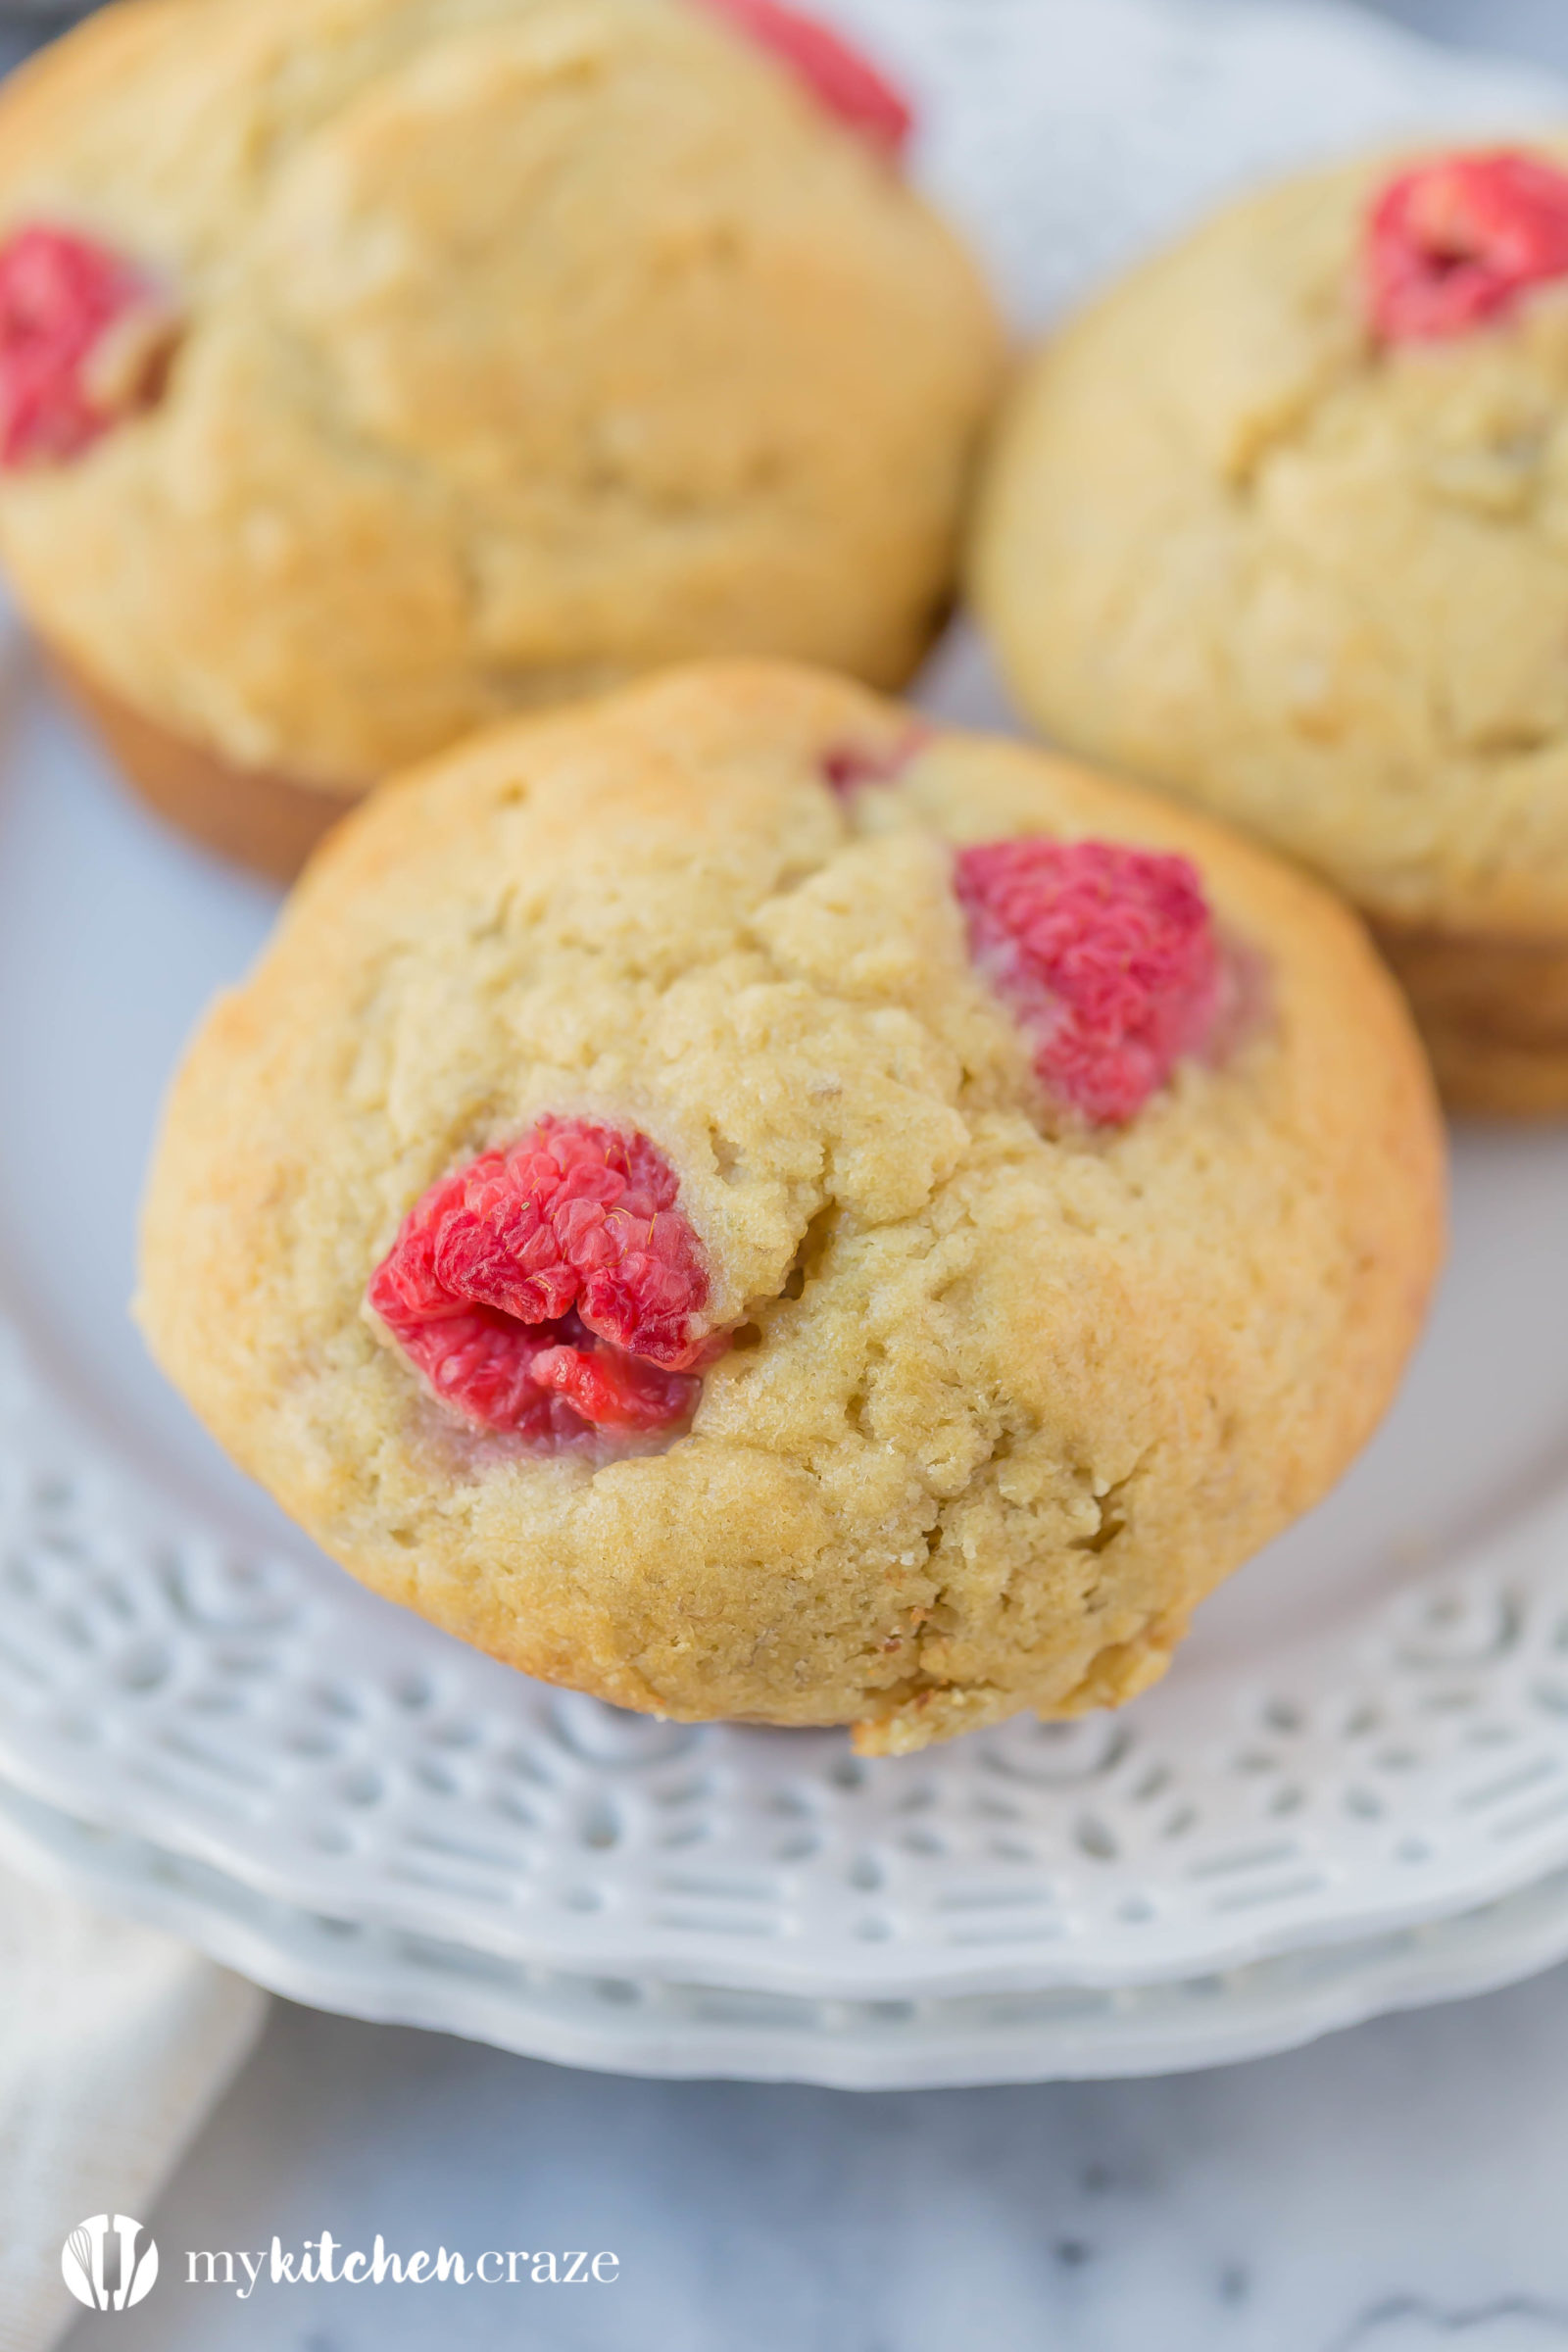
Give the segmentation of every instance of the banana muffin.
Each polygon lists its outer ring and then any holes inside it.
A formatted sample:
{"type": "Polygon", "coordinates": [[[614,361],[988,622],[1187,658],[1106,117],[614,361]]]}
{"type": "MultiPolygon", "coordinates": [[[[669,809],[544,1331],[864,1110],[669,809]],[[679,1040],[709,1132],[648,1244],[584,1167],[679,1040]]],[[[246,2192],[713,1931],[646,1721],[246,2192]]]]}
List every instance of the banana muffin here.
{"type": "Polygon", "coordinates": [[[1012,404],[984,491],[973,563],[977,594],[1018,702],[1054,739],[1200,803],[1304,860],[1358,901],[1409,990],[1446,1093],[1458,1106],[1517,1113],[1568,1110],[1568,144],[1374,160],[1293,181],[1233,209],[1113,289],[1034,359],[1012,404]]]}
{"type": "Polygon", "coordinates": [[[286,875],[329,820],[388,767],[431,754],[475,725],[697,653],[783,653],[896,685],[916,665],[949,598],[958,517],[1002,346],[992,302],[968,257],[899,173],[908,113],[895,92],[834,36],[771,0],[134,0],[92,17],[0,93],[0,549],[24,607],[131,775],[164,811],[230,855],[286,875]]]}
{"type": "Polygon", "coordinates": [[[1442,1146],[1425,1065],[1402,1004],[1352,916],[1312,883],[1200,818],[1020,744],[933,731],[849,682],[779,664],[712,664],[667,674],[578,710],[513,722],[382,788],[318,853],[253,977],[214,1007],[174,1087],[149,1185],[140,1315],[157,1358],[220,1441],[335,1558],[372,1587],[529,1673],[673,1718],[853,1725],[863,1751],[897,1752],[1032,1708],[1054,1716],[1123,1701],[1161,1673],[1197,1600],[1329,1487],[1379,1420],[1419,1326],[1441,1245],[1442,1146]]]}

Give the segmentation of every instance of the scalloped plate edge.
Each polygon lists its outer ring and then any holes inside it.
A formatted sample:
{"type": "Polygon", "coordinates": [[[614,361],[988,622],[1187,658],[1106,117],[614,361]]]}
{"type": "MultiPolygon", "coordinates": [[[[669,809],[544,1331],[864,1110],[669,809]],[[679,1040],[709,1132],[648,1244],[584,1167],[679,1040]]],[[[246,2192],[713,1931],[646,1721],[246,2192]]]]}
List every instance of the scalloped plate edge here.
{"type": "Polygon", "coordinates": [[[891,2001],[807,2000],[502,1964],[465,1948],[392,1931],[360,1928],[259,1898],[221,1874],[125,1835],[96,1831],[0,1783],[0,1854],[24,1874],[113,1911],[186,1937],[215,1959],[284,1996],[348,2017],[446,2032],[553,2063],[631,2075],[808,2082],[841,2089],[889,2090],[1135,2077],[1188,2071],[1278,2053],[1383,2014],[1479,1994],[1525,1979],[1568,1956],[1568,1869],[1497,1902],[1431,1926],[1142,1990],[1052,1992],[891,2001]]]}

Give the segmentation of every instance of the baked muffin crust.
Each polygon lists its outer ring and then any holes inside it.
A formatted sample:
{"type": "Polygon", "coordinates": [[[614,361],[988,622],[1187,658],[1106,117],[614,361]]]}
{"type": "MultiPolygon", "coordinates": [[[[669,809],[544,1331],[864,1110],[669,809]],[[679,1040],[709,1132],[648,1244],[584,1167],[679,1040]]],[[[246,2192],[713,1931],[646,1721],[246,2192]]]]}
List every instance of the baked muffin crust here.
{"type": "MultiPolygon", "coordinates": [[[[1384,157],[1291,181],[1232,208],[1118,284],[1043,349],[1018,386],[985,487],[973,553],[977,593],[1019,703],[1055,738],[1201,803],[1307,861],[1390,926],[1568,944],[1568,282],[1545,283],[1446,338],[1389,342],[1375,330],[1368,244],[1380,198],[1413,160],[1384,157]]],[[[1530,141],[1530,154],[1563,170],[1568,143],[1530,141]]]]}
{"type": "Polygon", "coordinates": [[[1200,1595],[1325,1491],[1377,1422],[1418,1327],[1441,1245],[1441,1144],[1424,1065],[1397,996],[1353,919],[1313,886],[1200,819],[1024,746],[954,734],[912,737],[908,714],[846,683],[780,665],[705,665],[481,738],[382,790],[318,852],[252,979],[214,1007],[174,1087],[148,1190],[141,1313],[155,1354],[220,1440],[334,1556],[374,1587],[531,1673],[670,1717],[854,1724],[862,1748],[897,1751],[1032,1707],[1054,1715],[1122,1700],[1159,1674],[1200,1595]],[[479,1431],[436,1403],[365,1298],[411,1207],[447,1173],[562,1117],[641,1134],[672,1171],[705,1266],[704,1328],[727,1336],[684,1435],[651,1448],[539,1450],[479,1431]],[[1042,1094],[1025,1033],[969,955],[954,852],[1023,834],[1132,845],[1192,859],[1222,936],[1262,970],[1248,1018],[1214,1054],[1190,1054],[1125,1124],[1092,1124],[1042,1094]]]}
{"type": "Polygon", "coordinates": [[[919,659],[948,593],[960,497],[999,360],[999,325],[975,269],[880,150],[823,109],[789,69],[713,11],[679,0],[134,0],[102,12],[9,83],[0,104],[0,238],[41,220],[101,240],[156,283],[178,324],[158,390],[71,459],[0,476],[0,550],[38,629],[91,684],[217,759],[342,796],[485,720],[695,652],[781,651],[896,683],[919,659]]]}

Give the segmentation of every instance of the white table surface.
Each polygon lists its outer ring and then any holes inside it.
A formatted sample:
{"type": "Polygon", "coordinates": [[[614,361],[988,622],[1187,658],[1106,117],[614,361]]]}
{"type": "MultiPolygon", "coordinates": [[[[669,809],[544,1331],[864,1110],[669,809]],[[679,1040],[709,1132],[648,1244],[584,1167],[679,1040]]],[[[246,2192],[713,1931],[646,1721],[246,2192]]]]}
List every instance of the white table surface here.
{"type": "MultiPolygon", "coordinates": [[[[672,2084],[574,2074],[440,2037],[345,2022],[278,2003],[258,2052],[151,2217],[170,2282],[136,2314],[80,2323],[67,2352],[112,2342],[125,2352],[380,2352],[520,2345],[550,2352],[1540,2352],[1568,2343],[1568,1970],[1449,2010],[1388,2020],[1285,2058],[1162,2082],[877,2096],[736,2084],[672,2084]],[[186,2248],[292,2246],[326,2228],[341,2244],[403,2246],[613,2248],[622,2268],[613,2286],[527,2290],[262,2285],[251,2298],[172,2284],[186,2248]]],[[[1386,0],[1387,13],[1441,36],[1568,64],[1568,0],[1386,0]]]]}

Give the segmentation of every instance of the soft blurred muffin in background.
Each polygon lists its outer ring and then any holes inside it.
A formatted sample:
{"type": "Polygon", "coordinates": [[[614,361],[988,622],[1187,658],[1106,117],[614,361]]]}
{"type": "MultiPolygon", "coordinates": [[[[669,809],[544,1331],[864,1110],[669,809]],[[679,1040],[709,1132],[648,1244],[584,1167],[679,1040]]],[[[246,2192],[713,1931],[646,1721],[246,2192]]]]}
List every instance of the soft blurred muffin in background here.
{"type": "Polygon", "coordinates": [[[1113,289],[1040,353],[1019,387],[984,490],[974,562],[975,590],[1019,704],[1054,738],[1200,803],[1305,860],[1360,903],[1410,992],[1447,1097],[1458,1105],[1516,1113],[1568,1111],[1568,147],[1368,160],[1293,181],[1233,209],[1113,289]]]}
{"type": "Polygon", "coordinates": [[[0,547],[24,609],[148,795],[208,842],[279,874],[368,782],[482,721],[696,652],[768,651],[811,658],[886,685],[913,669],[945,609],[974,442],[999,370],[1000,327],[973,264],[899,174],[903,101],[833,36],[765,0],[133,0],[93,17],[0,90],[0,547]]]}

